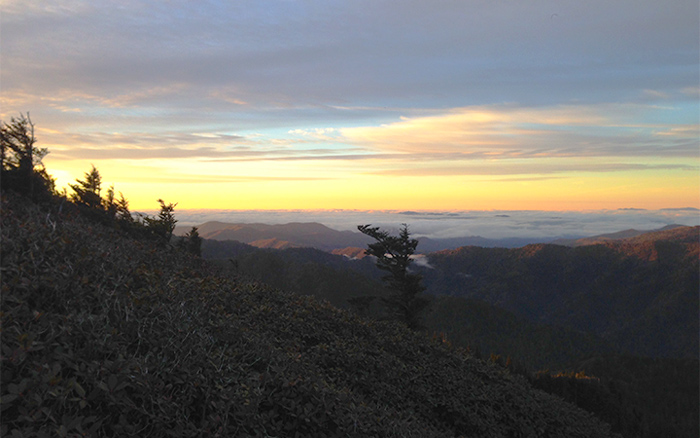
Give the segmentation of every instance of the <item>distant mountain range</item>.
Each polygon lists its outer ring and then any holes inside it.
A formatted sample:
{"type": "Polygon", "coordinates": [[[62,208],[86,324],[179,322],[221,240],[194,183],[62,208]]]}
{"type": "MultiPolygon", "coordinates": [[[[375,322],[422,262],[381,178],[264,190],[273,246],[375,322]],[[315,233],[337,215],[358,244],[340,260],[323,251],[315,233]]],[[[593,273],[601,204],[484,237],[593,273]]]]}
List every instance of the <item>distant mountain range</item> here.
{"type": "Polygon", "coordinates": [[[623,241],[627,241],[631,243],[638,243],[643,241],[647,241],[673,239],[676,234],[681,233],[685,233],[684,228],[691,228],[682,225],[672,224],[656,230],[642,230],[630,229],[608,234],[604,234],[576,239],[557,239],[550,242],[550,243],[572,247],[597,244],[623,241]]]}
{"type": "MultiPolygon", "coordinates": [[[[673,226],[651,231],[630,230],[590,237],[533,244],[512,248],[472,245],[427,253],[426,263],[413,267],[422,271],[427,293],[484,301],[535,323],[564,327],[594,335],[631,353],[654,357],[696,357],[698,353],[698,259],[700,255],[700,227],[673,226]]],[[[297,266],[288,270],[293,274],[303,272],[301,260],[314,253],[300,251],[306,248],[344,256],[345,260],[362,258],[363,251],[370,239],[359,232],[337,231],[318,223],[295,223],[276,225],[209,222],[199,226],[200,234],[206,239],[205,252],[209,258],[237,258],[240,269],[255,270],[258,277],[279,287],[295,283],[286,276],[283,267],[291,264],[270,255],[252,254],[253,247],[294,251],[286,254],[297,266]]],[[[377,279],[381,276],[372,272],[370,261],[351,267],[377,279]]],[[[317,271],[299,279],[300,290],[321,274],[317,271]]],[[[463,238],[462,241],[485,242],[484,238],[463,238]]],[[[352,296],[361,289],[355,285],[348,293],[352,296]]],[[[318,263],[321,255],[313,255],[314,259],[306,262],[318,263]]],[[[333,265],[342,270],[340,257],[333,265]]],[[[330,284],[340,287],[338,282],[329,280],[330,284]]],[[[331,296],[324,296],[331,301],[337,301],[331,296]]]]}
{"type": "MultiPolygon", "coordinates": [[[[258,223],[240,224],[218,222],[212,221],[198,226],[198,232],[202,238],[221,241],[230,240],[238,241],[260,248],[266,248],[283,249],[297,247],[308,247],[320,249],[326,251],[348,247],[365,247],[372,239],[358,232],[344,231],[337,231],[319,223],[295,223],[271,225],[258,223]]],[[[175,230],[175,235],[181,235],[187,232],[191,228],[178,226],[175,230]]]]}
{"type": "MultiPolygon", "coordinates": [[[[206,239],[221,241],[231,240],[245,243],[254,247],[280,249],[303,247],[308,247],[353,257],[362,256],[362,251],[371,242],[370,238],[358,232],[335,230],[319,223],[294,223],[270,225],[259,223],[230,223],[211,221],[198,226],[199,235],[206,239]]],[[[550,238],[524,238],[518,237],[491,239],[478,236],[467,236],[437,239],[424,237],[418,238],[419,242],[417,252],[422,254],[468,246],[477,246],[487,248],[517,248],[536,243],[550,243],[567,246],[578,246],[617,241],[646,234],[655,231],[669,231],[684,226],[680,225],[669,225],[659,230],[627,230],[609,234],[571,239],[557,239],[554,235],[550,238]]],[[[176,226],[175,235],[182,235],[189,231],[190,227],[176,226]]]]}

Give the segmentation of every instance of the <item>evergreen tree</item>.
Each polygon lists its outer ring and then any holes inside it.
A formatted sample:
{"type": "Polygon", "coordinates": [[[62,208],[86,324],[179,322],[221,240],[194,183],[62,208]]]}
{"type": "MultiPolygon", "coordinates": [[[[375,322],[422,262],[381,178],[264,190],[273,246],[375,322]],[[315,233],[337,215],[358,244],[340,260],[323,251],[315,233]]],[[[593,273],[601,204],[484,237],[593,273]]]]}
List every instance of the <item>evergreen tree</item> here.
{"type": "Polygon", "coordinates": [[[105,198],[101,201],[108,218],[111,220],[115,219],[118,207],[116,202],[114,184],[108,188],[105,198]]]}
{"type": "Polygon", "coordinates": [[[382,299],[389,310],[398,320],[403,322],[410,328],[416,330],[422,328],[421,313],[429,302],[427,298],[420,295],[426,289],[421,285],[422,276],[409,271],[409,267],[412,262],[411,258],[419,242],[415,239],[411,239],[407,225],[403,224],[398,236],[393,236],[377,227],[366,225],[358,226],[359,231],[373,238],[376,242],[368,245],[367,254],[376,257],[377,267],[390,273],[382,278],[392,294],[382,299]]]}
{"type": "Polygon", "coordinates": [[[94,165],[92,165],[91,171],[85,173],[85,179],[83,180],[76,179],[77,184],[68,184],[75,193],[71,195],[71,200],[78,204],[97,210],[103,209],[103,202],[101,196],[101,175],[94,165]]]}
{"type": "Polygon", "coordinates": [[[199,234],[197,227],[193,226],[190,232],[186,233],[184,237],[185,247],[187,251],[197,256],[201,256],[201,251],[202,239],[199,234]]]}
{"type": "Polygon", "coordinates": [[[116,211],[115,216],[117,220],[129,223],[135,222],[130,212],[128,200],[124,196],[120,191],[120,198],[115,201],[115,207],[116,211]]]}
{"type": "Polygon", "coordinates": [[[34,125],[28,115],[20,114],[19,118],[12,118],[10,124],[0,122],[0,157],[2,164],[0,174],[0,183],[3,189],[10,189],[28,196],[35,200],[47,197],[55,193],[55,182],[47,173],[41,161],[48,153],[48,149],[35,147],[36,139],[34,135],[34,125]]]}
{"type": "Polygon", "coordinates": [[[177,221],[174,217],[174,209],[177,204],[166,204],[162,199],[158,199],[161,209],[158,216],[153,218],[145,217],[145,224],[152,233],[164,243],[170,242],[175,225],[177,221]]]}

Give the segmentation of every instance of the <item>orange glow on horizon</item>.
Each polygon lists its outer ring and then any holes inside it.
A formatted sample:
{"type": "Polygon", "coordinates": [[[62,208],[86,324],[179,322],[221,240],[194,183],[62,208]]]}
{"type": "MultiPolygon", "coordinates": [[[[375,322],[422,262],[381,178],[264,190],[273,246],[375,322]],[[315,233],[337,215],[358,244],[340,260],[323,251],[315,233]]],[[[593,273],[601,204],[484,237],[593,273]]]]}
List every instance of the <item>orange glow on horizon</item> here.
{"type": "Polygon", "coordinates": [[[637,106],[613,105],[556,106],[544,108],[522,108],[514,106],[494,106],[455,108],[435,115],[406,118],[383,125],[310,131],[296,130],[289,137],[248,135],[246,145],[216,143],[217,134],[184,134],[174,137],[183,144],[169,145],[170,136],[154,137],[155,145],[130,144],[131,134],[117,133],[88,136],[56,135],[60,130],[48,127],[42,132],[42,146],[53,152],[44,161],[60,187],[66,187],[95,164],[102,174],[105,191],[111,184],[129,200],[133,209],[154,210],[158,198],[177,203],[180,209],[233,209],[276,210],[280,209],[421,210],[529,210],[572,211],[629,208],[650,209],[700,207],[700,159],[681,154],[664,156],[664,148],[629,144],[629,132],[644,131],[646,141],[688,142],[700,129],[697,124],[636,125],[627,119],[637,106]],[[595,130],[612,131],[607,137],[596,137],[595,130]],[[103,158],[88,160],[85,155],[103,158]]]}
{"type": "MultiPolygon", "coordinates": [[[[398,176],[345,173],[338,173],[335,177],[318,175],[318,179],[294,179],[292,174],[289,179],[244,179],[232,182],[215,182],[215,175],[203,182],[197,182],[196,178],[183,175],[182,180],[151,170],[142,181],[133,176],[144,169],[128,169],[107,161],[103,167],[96,163],[103,177],[103,191],[113,184],[117,193],[122,192],[129,201],[132,210],[154,210],[157,206],[156,200],[161,198],[168,202],[177,202],[180,209],[291,210],[339,209],[344,210],[516,210],[573,211],[630,208],[656,209],[669,208],[700,207],[700,177],[692,172],[670,172],[665,176],[656,172],[587,174],[583,173],[558,176],[526,176],[519,179],[484,176],[398,176]]],[[[58,187],[65,187],[89,169],[89,163],[81,163],[76,169],[56,170],[48,163],[49,173],[56,177],[58,187]]]]}

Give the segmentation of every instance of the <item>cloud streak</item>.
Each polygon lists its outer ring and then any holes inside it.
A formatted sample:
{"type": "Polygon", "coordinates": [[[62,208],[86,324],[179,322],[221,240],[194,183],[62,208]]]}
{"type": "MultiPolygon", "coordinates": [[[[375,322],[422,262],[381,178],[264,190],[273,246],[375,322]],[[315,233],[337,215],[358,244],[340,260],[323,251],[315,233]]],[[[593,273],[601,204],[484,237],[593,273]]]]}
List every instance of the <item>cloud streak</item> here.
{"type": "Polygon", "coordinates": [[[332,178],[308,177],[285,177],[263,176],[241,176],[219,175],[184,175],[180,174],[173,176],[138,176],[137,181],[140,183],[156,183],[179,184],[218,184],[241,183],[274,182],[292,182],[296,181],[309,182],[320,182],[328,180],[332,178]]]}
{"type": "MultiPolygon", "coordinates": [[[[416,168],[378,171],[378,175],[405,176],[421,176],[490,175],[503,175],[536,174],[541,175],[575,173],[603,173],[654,170],[665,170],[700,171],[700,166],[679,164],[663,164],[659,165],[622,163],[590,163],[586,164],[564,163],[520,163],[516,164],[500,163],[496,166],[476,165],[467,165],[456,167],[448,167],[416,168]]],[[[503,179],[500,181],[515,181],[516,179],[503,179]]]]}
{"type": "Polygon", "coordinates": [[[640,123],[630,115],[636,113],[641,117],[654,108],[640,106],[607,104],[598,106],[561,106],[541,108],[528,108],[513,106],[479,107],[457,108],[443,114],[423,117],[405,118],[400,121],[379,126],[350,128],[339,130],[348,142],[381,150],[389,150],[412,153],[426,151],[449,153],[464,153],[483,154],[493,158],[536,157],[583,157],[618,156],[639,157],[658,156],[693,157],[697,155],[696,140],[700,132],[698,125],[680,125],[653,123],[640,123]]]}

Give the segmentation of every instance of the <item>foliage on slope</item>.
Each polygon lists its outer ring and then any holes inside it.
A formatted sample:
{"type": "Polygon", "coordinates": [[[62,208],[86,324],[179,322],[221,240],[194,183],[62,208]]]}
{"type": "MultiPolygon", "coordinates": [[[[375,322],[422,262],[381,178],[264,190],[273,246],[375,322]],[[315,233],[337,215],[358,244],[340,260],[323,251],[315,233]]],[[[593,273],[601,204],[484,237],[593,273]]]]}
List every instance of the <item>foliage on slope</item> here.
{"type": "Polygon", "coordinates": [[[2,214],[2,436],[352,436],[549,436],[554,437],[609,436],[608,428],[587,413],[533,388],[497,367],[460,354],[395,325],[369,323],[313,299],[272,290],[257,283],[237,283],[211,275],[197,260],[174,250],[152,248],[151,243],[132,240],[111,229],[76,218],[65,218],[3,195],[2,214]]]}
{"type": "MultiPolygon", "coordinates": [[[[611,347],[595,336],[557,327],[534,323],[486,302],[449,296],[434,296],[425,314],[424,322],[428,333],[444,333],[453,345],[480,352],[487,356],[491,353],[513,358],[518,364],[531,370],[560,367],[589,356],[614,351],[611,347]]],[[[241,276],[261,281],[281,289],[326,300],[336,307],[355,310],[364,315],[379,319],[383,317],[381,302],[375,299],[362,308],[348,304],[354,299],[382,294],[383,286],[380,282],[381,273],[369,259],[350,260],[311,248],[297,248],[278,251],[256,249],[235,241],[218,241],[204,240],[203,255],[227,270],[241,276]]]]}
{"type": "MultiPolygon", "coordinates": [[[[440,295],[434,297],[425,319],[429,333],[444,333],[452,345],[468,348],[477,356],[490,357],[503,365],[510,363],[509,368],[525,374],[537,387],[560,396],[597,415],[625,437],[675,437],[696,436],[698,405],[697,390],[698,360],[653,359],[638,357],[623,359],[613,355],[621,352],[618,346],[608,343],[593,335],[565,328],[535,323],[486,302],[460,297],[440,295]],[[651,375],[644,365],[650,363],[659,371],[651,375]],[[574,377],[581,371],[595,379],[581,379],[574,377]],[[531,374],[527,370],[556,370],[531,374]],[[592,367],[590,357],[596,357],[592,367]]],[[[309,294],[326,299],[337,307],[347,307],[347,298],[375,293],[382,285],[355,274],[362,273],[372,278],[380,276],[358,261],[345,261],[316,249],[301,248],[278,251],[265,251],[249,247],[243,252],[237,242],[204,241],[211,248],[203,253],[209,257],[236,257],[238,274],[260,279],[274,280],[277,286],[302,294],[309,294]]],[[[224,266],[230,267],[232,263],[225,261],[224,266]]]]}
{"type": "Polygon", "coordinates": [[[533,377],[532,382],[537,387],[560,396],[597,415],[626,437],[682,438],[700,436],[700,430],[698,402],[699,398],[699,359],[667,359],[620,356],[597,356],[573,365],[573,371],[553,374],[541,372],[533,377]]]}
{"type": "MultiPolygon", "coordinates": [[[[232,275],[264,282],[270,286],[327,301],[339,308],[351,308],[349,301],[355,298],[385,293],[380,280],[382,274],[370,259],[349,261],[344,256],[334,255],[314,248],[289,248],[282,250],[258,249],[236,241],[222,241],[204,240],[202,256],[221,268],[224,272],[232,275]]],[[[377,318],[381,318],[382,310],[377,300],[366,312],[377,318]]]]}
{"type": "Polygon", "coordinates": [[[454,345],[477,349],[484,355],[495,354],[510,358],[518,364],[530,370],[551,369],[558,369],[586,357],[608,353],[616,352],[615,348],[596,336],[564,328],[534,323],[483,301],[445,295],[435,297],[426,315],[426,326],[437,332],[444,333],[454,345]]]}

